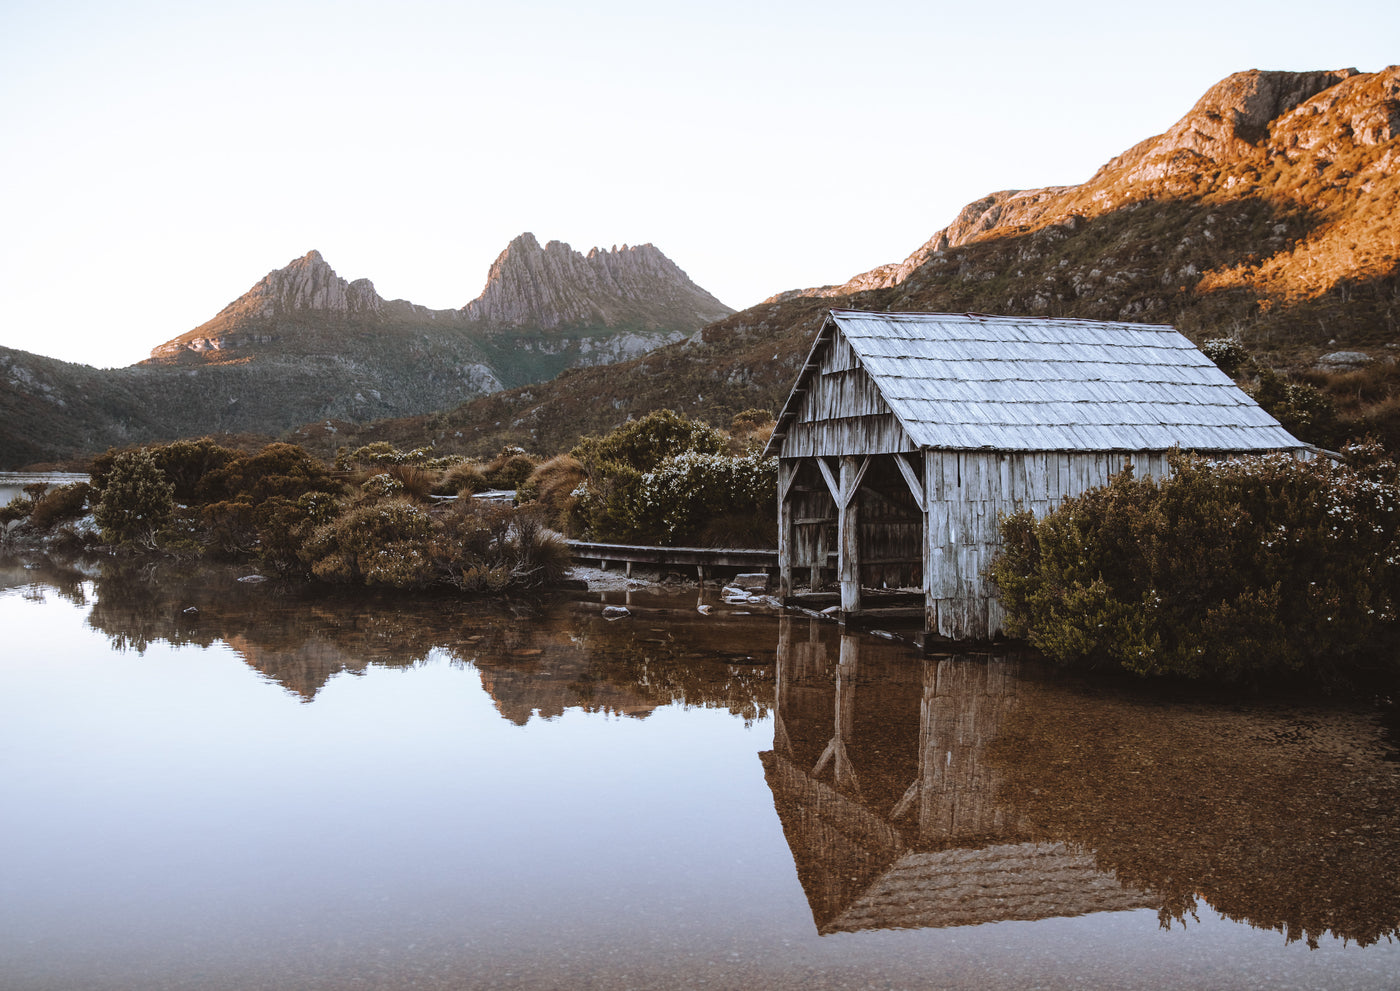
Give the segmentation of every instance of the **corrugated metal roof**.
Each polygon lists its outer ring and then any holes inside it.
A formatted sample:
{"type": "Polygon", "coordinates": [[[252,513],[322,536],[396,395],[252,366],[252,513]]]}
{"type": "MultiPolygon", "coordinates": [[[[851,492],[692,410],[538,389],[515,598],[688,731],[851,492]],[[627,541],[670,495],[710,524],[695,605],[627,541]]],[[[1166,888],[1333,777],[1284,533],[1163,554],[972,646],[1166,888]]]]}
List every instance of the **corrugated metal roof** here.
{"type": "MultiPolygon", "coordinates": [[[[832,309],[823,330],[834,327],[845,337],[910,437],[923,447],[1018,450],[1163,450],[1176,446],[1198,450],[1235,451],[1293,449],[1304,447],[1173,327],[1115,322],[953,314],[872,312],[832,309]]],[[[790,397],[769,451],[774,450],[796,409],[790,397]]],[[[813,354],[825,344],[820,334],[813,354]]]]}

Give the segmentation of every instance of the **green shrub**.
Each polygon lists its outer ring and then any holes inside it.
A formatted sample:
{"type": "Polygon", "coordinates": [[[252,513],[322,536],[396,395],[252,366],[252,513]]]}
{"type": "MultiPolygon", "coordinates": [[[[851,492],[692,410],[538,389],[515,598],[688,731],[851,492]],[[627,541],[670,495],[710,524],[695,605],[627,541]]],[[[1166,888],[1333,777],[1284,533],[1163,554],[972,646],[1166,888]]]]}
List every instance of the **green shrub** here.
{"type": "Polygon", "coordinates": [[[272,443],[253,455],[241,455],[204,475],[198,486],[197,496],[200,502],[215,502],[245,498],[255,503],[275,495],[294,500],[309,491],[337,493],[344,488],[323,464],[298,446],[284,443],[272,443]]]}
{"type": "Polygon", "coordinates": [[[581,468],[582,479],[569,489],[573,527],[594,539],[667,545],[702,542],[733,545],[737,534],[725,526],[740,518],[752,521],[740,530],[747,538],[769,543],[776,540],[776,463],[765,464],[756,452],[740,457],[727,454],[729,443],[723,432],[664,409],[627,424],[605,436],[586,438],[570,455],[581,468]]]}
{"type": "Polygon", "coordinates": [[[157,532],[172,522],[174,515],[174,487],[166,478],[149,451],[135,450],[116,454],[105,474],[101,497],[94,509],[94,516],[105,541],[121,545],[134,544],[155,548],[157,532]]]}
{"type": "Polygon", "coordinates": [[[374,499],[382,499],[402,496],[404,492],[403,482],[386,472],[370,476],[360,483],[361,490],[370,497],[374,499]]]}
{"type": "Polygon", "coordinates": [[[1201,351],[1226,374],[1233,378],[1238,377],[1250,362],[1251,357],[1247,349],[1236,339],[1226,337],[1207,340],[1201,345],[1201,351]]]}
{"type": "Polygon", "coordinates": [[[604,437],[587,437],[570,453],[592,473],[594,466],[606,463],[623,464],[643,472],[655,469],[664,459],[689,451],[717,454],[724,453],[728,448],[728,441],[722,433],[707,424],[691,420],[670,410],[659,410],[625,424],[604,437]]]}
{"type": "Polygon", "coordinates": [[[198,489],[205,476],[245,456],[241,451],[219,445],[212,438],[205,437],[195,440],[181,440],[150,450],[157,465],[173,485],[176,501],[188,504],[196,501],[198,489]]]}
{"type": "Polygon", "coordinates": [[[398,449],[386,441],[377,441],[352,451],[342,447],[337,453],[335,460],[336,471],[349,471],[356,468],[381,468],[397,466],[410,466],[433,471],[449,469],[466,459],[458,455],[439,456],[431,447],[420,447],[406,452],[398,449]]]}
{"type": "Polygon", "coordinates": [[[316,576],[329,582],[400,587],[420,587],[431,583],[433,567],[427,553],[432,523],[426,511],[404,498],[363,504],[316,528],[301,549],[301,556],[316,576]]]}
{"type": "Polygon", "coordinates": [[[1215,461],[1177,453],[1171,457],[1172,476],[1165,481],[1137,480],[1129,470],[1038,520],[1025,511],[1002,521],[1003,550],[989,570],[1007,611],[1007,632],[1022,636],[1058,662],[1121,666],[1136,673],[1253,681],[1302,672],[1322,681],[1356,677],[1372,670],[1396,670],[1393,652],[1400,595],[1400,469],[1373,448],[1354,448],[1349,465],[1322,458],[1303,463],[1281,456],[1215,461]]]}
{"type": "Polygon", "coordinates": [[[1278,420],[1282,426],[1300,440],[1326,448],[1340,448],[1348,439],[1334,403],[1320,390],[1304,383],[1287,382],[1272,371],[1264,370],[1250,396],[1267,412],[1278,420]]]}
{"type": "Polygon", "coordinates": [[[747,540],[767,546],[776,546],[776,505],[777,459],[765,459],[758,450],[739,457],[690,451],[666,459],[653,471],[642,476],[641,505],[637,512],[654,538],[667,545],[710,544],[739,545],[734,525],[738,520],[749,521],[741,530],[747,540]]]}
{"type": "Polygon", "coordinates": [[[38,529],[47,530],[58,524],[80,518],[84,514],[92,487],[84,481],[61,486],[46,493],[35,502],[30,517],[30,524],[38,529]]]}

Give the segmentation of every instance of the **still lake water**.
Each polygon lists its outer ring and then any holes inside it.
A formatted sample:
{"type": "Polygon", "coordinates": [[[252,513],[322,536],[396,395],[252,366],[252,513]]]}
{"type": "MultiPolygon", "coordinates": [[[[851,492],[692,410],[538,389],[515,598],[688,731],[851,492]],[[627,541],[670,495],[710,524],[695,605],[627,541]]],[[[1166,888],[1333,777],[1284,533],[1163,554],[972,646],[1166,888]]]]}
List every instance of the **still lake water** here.
{"type": "Polygon", "coordinates": [[[656,988],[1397,988],[1400,979],[1400,774],[1389,710],[1366,703],[1228,700],[1062,676],[1015,657],[928,658],[885,640],[799,619],[743,614],[695,591],[631,596],[632,617],[604,620],[600,594],[500,605],[320,593],[208,571],[94,570],[0,562],[0,986],[7,989],[656,988]]]}

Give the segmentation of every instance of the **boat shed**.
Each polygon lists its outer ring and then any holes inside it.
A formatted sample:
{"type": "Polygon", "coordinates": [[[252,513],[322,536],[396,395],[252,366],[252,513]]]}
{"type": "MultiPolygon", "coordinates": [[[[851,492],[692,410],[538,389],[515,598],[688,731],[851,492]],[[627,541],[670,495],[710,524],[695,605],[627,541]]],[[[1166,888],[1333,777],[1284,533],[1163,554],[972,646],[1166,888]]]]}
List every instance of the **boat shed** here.
{"type": "Polygon", "coordinates": [[[999,546],[999,517],[1027,508],[1041,517],[1066,499],[1103,484],[1130,463],[1139,477],[1166,475],[1172,448],[1222,456],[1280,451],[1306,457],[1313,449],[1293,437],[1182,335],[1170,326],[1079,320],[956,314],[869,312],[833,308],[825,320],[781,413],[765,453],[779,457],[778,494],[780,596],[794,603],[794,576],[809,568],[813,593],[822,586],[834,551],[842,621],[869,621],[894,589],[922,590],[924,634],[959,640],[990,640],[1000,633],[1004,617],[994,589],[983,573],[999,546]]]}

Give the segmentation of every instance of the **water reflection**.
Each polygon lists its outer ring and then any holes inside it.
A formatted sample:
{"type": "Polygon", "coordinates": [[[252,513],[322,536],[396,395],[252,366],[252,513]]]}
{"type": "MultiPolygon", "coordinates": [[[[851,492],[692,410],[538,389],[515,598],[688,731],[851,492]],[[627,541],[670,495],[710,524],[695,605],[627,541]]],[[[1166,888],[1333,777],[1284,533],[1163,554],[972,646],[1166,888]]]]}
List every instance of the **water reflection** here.
{"type": "Polygon", "coordinates": [[[1354,707],[1222,699],[1196,694],[1163,699],[1161,687],[1062,678],[1023,658],[993,655],[917,658],[901,648],[864,637],[838,635],[825,625],[784,619],[779,638],[774,748],[761,759],[817,928],[823,933],[883,928],[950,926],[1152,907],[1166,926],[1193,918],[1201,901],[1234,919],[1314,944],[1327,933],[1363,945],[1400,934],[1400,777],[1388,756],[1375,712],[1354,707]]]}
{"type": "Polygon", "coordinates": [[[432,653],[476,667],[501,716],[522,726],[532,718],[552,718],[571,708],[643,718],[659,707],[675,703],[724,709],[749,721],[764,717],[771,707],[774,648],[751,633],[751,619],[712,603],[702,612],[675,597],[628,593],[630,618],[619,624],[602,617],[607,600],[581,601],[558,595],[501,601],[467,600],[457,596],[356,593],[274,581],[246,581],[247,573],[195,564],[132,565],[109,560],[83,569],[36,557],[28,567],[15,562],[0,566],[0,587],[43,586],[78,604],[91,606],[87,624],[106,635],[114,650],[143,652],[154,642],[205,647],[226,642],[248,665],[309,703],[338,673],[361,674],[370,666],[407,667],[425,662],[432,653]]]}
{"type": "Polygon", "coordinates": [[[1399,772],[1370,707],[1163,696],[1161,686],[1078,681],[1010,656],[924,658],[904,647],[818,623],[728,612],[714,599],[633,593],[628,618],[609,622],[600,595],[472,604],[458,599],[363,595],[239,579],[238,571],[0,563],[0,588],[22,589],[0,595],[9,648],[0,655],[0,836],[23,854],[0,867],[0,986],[17,987],[318,988],[350,985],[460,987],[988,987],[1392,986],[1398,946],[1356,947],[1397,932],[1399,772]]]}

